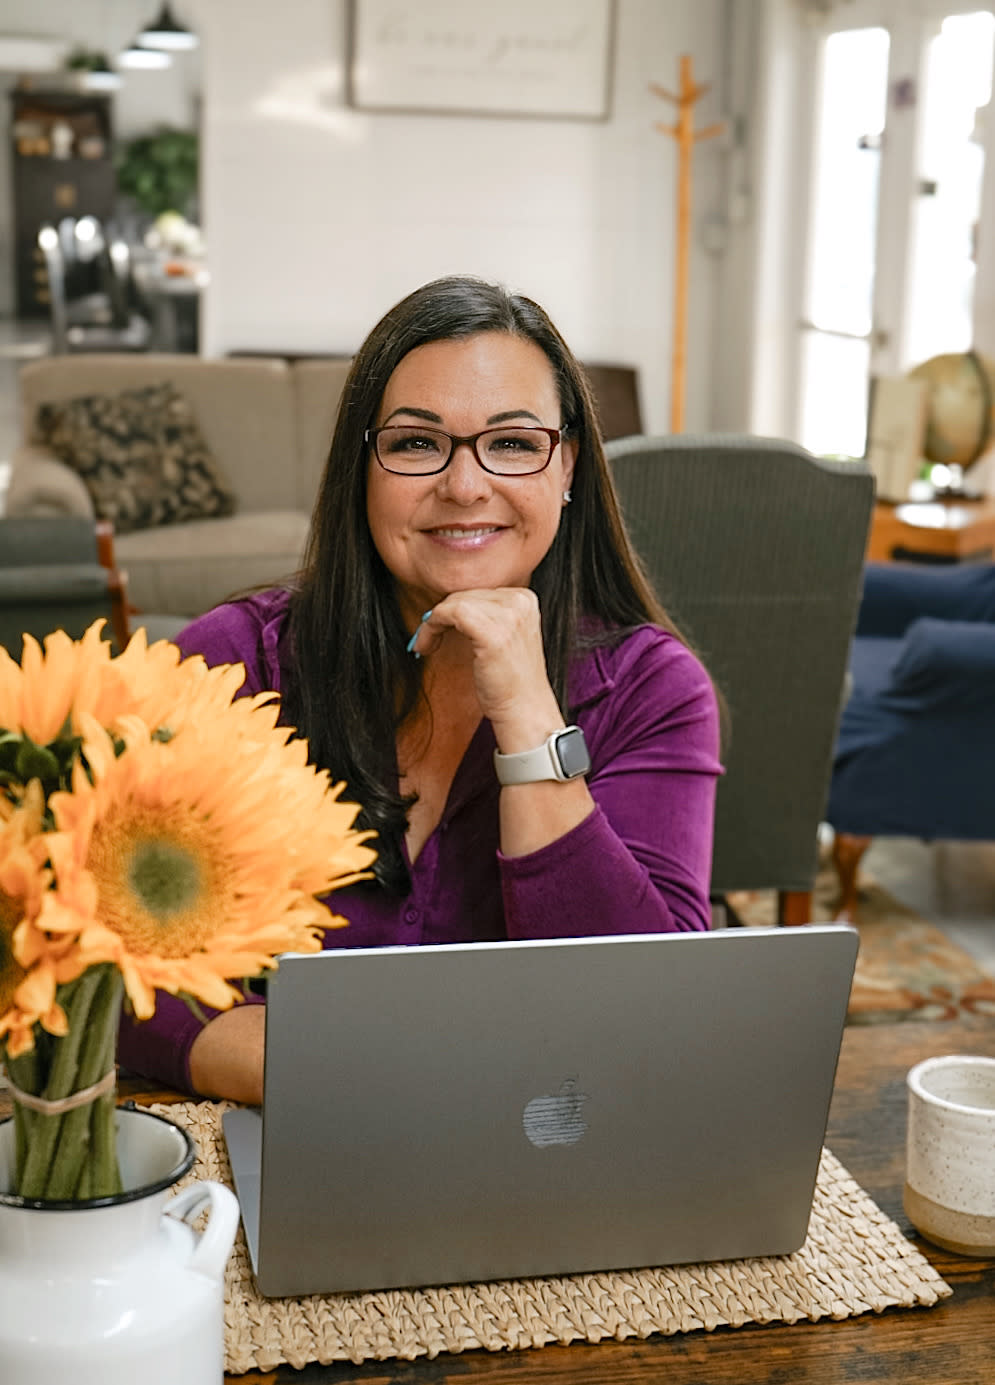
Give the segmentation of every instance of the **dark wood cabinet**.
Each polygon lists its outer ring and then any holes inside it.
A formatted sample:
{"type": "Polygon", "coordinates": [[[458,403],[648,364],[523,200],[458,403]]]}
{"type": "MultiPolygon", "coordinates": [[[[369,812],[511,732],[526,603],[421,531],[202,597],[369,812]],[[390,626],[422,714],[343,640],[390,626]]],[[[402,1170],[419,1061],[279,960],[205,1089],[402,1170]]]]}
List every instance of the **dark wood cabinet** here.
{"type": "Polygon", "coordinates": [[[16,89],[11,94],[11,121],[16,310],[21,317],[48,316],[47,275],[37,240],[38,229],[45,223],[56,224],[65,217],[95,216],[103,222],[113,216],[117,197],[113,153],[110,97],[83,93],[16,89]]]}

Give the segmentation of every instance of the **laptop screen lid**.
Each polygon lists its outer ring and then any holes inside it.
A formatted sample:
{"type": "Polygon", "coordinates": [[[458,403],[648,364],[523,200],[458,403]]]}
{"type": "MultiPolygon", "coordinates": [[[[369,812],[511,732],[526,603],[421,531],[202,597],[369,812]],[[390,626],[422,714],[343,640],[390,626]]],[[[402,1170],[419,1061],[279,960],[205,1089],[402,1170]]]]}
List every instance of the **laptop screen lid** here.
{"type": "Polygon", "coordinates": [[[353,950],[286,956],[268,986],[264,1110],[227,1112],[225,1128],[260,1292],[280,1296],[523,1277],[790,1253],[805,1239],[857,948],[856,931],[845,925],[353,950]]]}

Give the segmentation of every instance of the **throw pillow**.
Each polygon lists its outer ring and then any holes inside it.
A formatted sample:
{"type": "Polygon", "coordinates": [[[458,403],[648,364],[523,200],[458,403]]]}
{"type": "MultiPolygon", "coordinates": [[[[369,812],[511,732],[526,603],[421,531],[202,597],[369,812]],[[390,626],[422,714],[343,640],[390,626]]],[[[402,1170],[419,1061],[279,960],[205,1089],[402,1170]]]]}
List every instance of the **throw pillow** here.
{"type": "Polygon", "coordinates": [[[111,521],[119,534],[191,519],[228,515],[234,511],[234,496],[203,439],[188,401],[169,383],[161,383],[112,395],[88,395],[38,407],[34,440],[46,446],[79,474],[91,495],[97,516],[111,521]]]}

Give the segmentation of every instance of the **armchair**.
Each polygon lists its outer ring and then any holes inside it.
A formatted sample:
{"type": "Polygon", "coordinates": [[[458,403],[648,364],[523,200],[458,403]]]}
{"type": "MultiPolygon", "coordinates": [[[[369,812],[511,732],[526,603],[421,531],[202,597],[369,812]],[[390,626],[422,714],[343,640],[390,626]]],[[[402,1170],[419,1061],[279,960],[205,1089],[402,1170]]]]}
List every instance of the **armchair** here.
{"type": "Polygon", "coordinates": [[[793,444],[760,437],[684,436],[621,439],[605,448],[630,532],[664,605],[696,648],[726,699],[729,725],[722,757],[727,770],[718,787],[711,889],[714,898],[739,889],[776,889],[781,923],[806,923],[811,917],[811,892],[817,868],[817,835],[823,814],[873,498],[873,477],[863,465],[820,461],[793,444]]]}
{"type": "Polygon", "coordinates": [[[77,640],[96,619],[107,619],[105,634],[119,653],[138,627],[145,627],[148,642],[174,638],[186,622],[186,618],[159,614],[138,616],[127,600],[127,574],[115,565],[113,529],[107,522],[85,517],[65,516],[0,518],[0,644],[16,659],[20,659],[25,632],[40,640],[58,628],[77,640]]]}
{"type": "Polygon", "coordinates": [[[874,836],[907,836],[930,840],[995,840],[995,563],[936,567],[917,564],[869,563],[866,568],[850,665],[852,688],[841,717],[826,815],[835,832],[834,855],[841,882],[841,917],[854,916],[858,864],[874,836]]]}
{"type": "Polygon", "coordinates": [[[118,651],[124,648],[130,636],[124,574],[114,567],[109,529],[97,527],[90,518],[61,517],[57,518],[0,519],[0,644],[19,660],[25,632],[40,640],[56,629],[63,629],[73,638],[79,638],[92,622],[104,616],[118,651]]]}

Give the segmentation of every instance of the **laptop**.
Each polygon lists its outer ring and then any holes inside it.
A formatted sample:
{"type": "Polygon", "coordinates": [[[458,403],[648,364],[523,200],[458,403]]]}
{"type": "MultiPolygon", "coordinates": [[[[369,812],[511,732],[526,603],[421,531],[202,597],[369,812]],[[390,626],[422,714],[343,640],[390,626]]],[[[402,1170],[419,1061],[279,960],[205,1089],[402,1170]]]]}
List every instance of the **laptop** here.
{"type": "Polygon", "coordinates": [[[264,1107],[225,1112],[224,1130],[256,1282],[265,1297],[447,1284],[788,1254],[805,1240],[858,944],[854,928],[830,923],[795,928],[383,948],[286,955],[268,985],[264,1107]]]}

